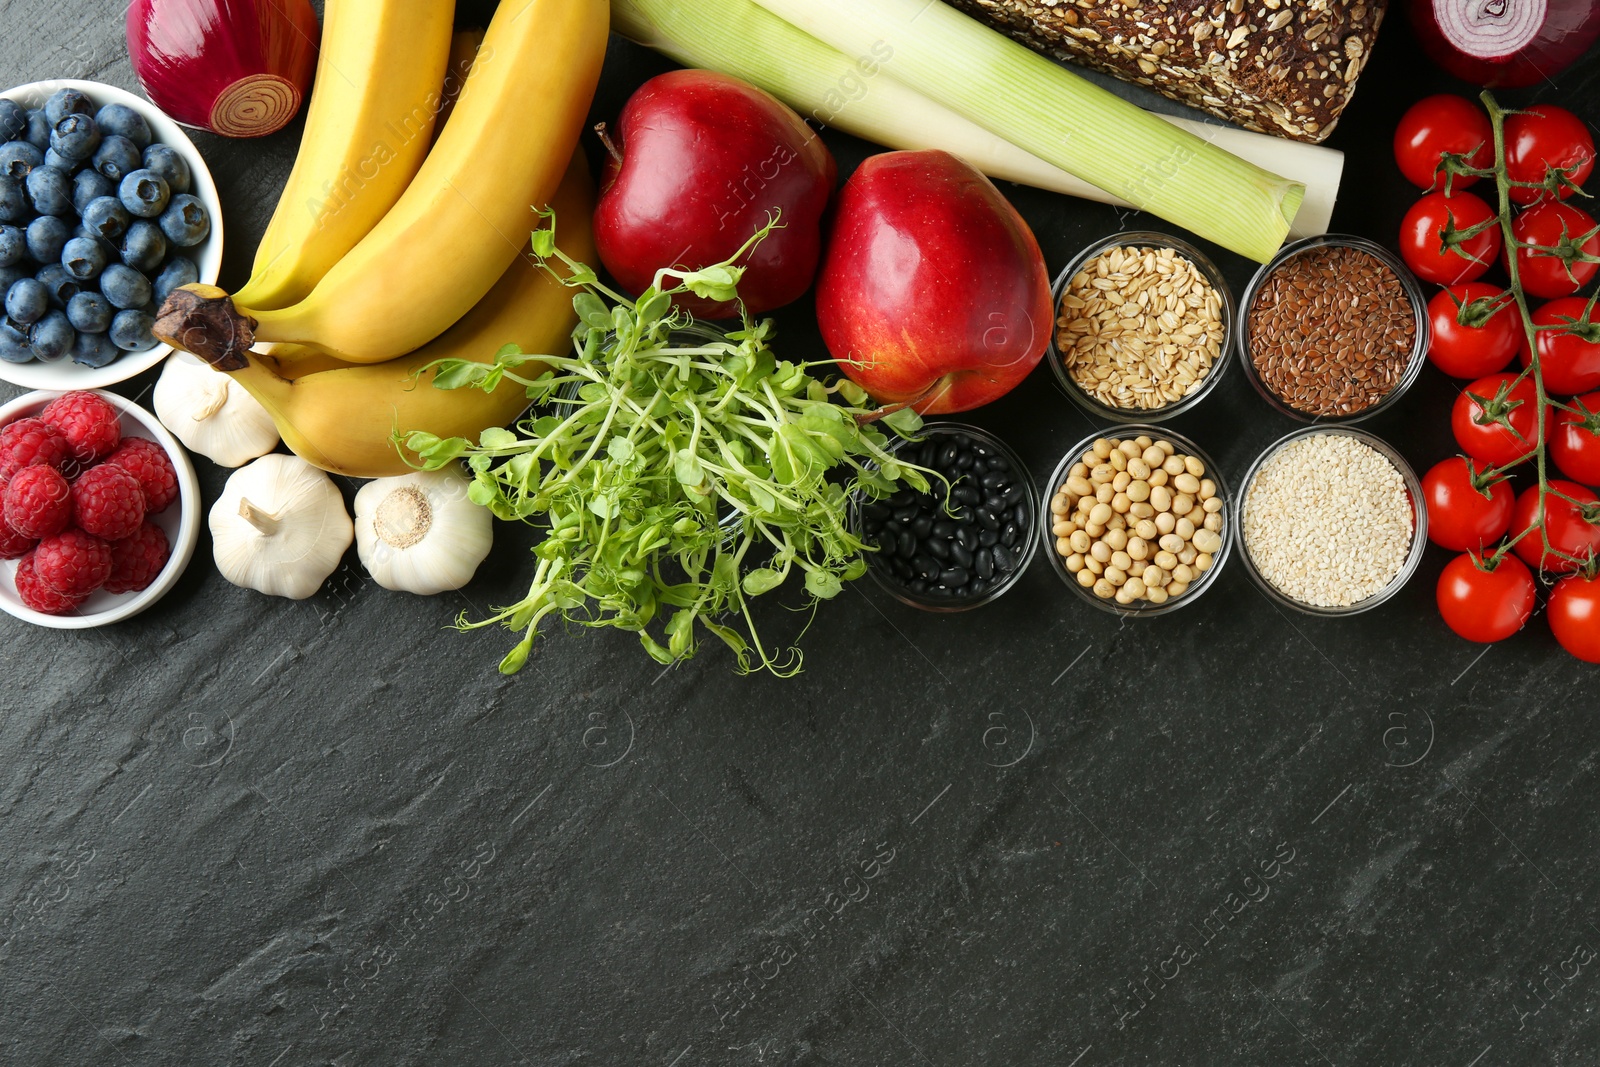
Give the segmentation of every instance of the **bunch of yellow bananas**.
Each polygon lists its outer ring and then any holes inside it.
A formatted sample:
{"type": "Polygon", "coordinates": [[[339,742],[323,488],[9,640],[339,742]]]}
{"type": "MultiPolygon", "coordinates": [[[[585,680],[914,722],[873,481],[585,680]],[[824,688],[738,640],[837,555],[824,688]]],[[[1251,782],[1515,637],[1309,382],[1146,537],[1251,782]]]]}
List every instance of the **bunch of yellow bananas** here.
{"type": "Polygon", "coordinates": [[[576,319],[569,292],[526,255],[536,205],[555,208],[562,250],[579,261],[592,262],[593,183],[577,141],[596,87],[610,29],[608,0],[501,0],[486,33],[452,35],[453,3],[436,0],[327,0],[322,48],[299,155],[244,287],[231,296],[210,285],[188,286],[170,295],[157,321],[157,336],[231,374],[267,407],[292,451],[326,470],[365,478],[406,471],[391,434],[412,430],[475,438],[483,428],[506,424],[526,406],[522,389],[509,382],[493,393],[436,390],[420,369],[447,356],[489,362],[509,342],[531,352],[565,350],[576,319]]]}

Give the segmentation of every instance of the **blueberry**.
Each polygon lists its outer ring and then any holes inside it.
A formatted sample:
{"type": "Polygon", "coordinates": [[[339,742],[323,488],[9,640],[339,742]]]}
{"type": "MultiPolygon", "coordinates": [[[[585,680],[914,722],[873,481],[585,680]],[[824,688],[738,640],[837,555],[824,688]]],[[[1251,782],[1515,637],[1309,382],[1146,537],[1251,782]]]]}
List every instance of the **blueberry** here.
{"type": "Polygon", "coordinates": [[[154,171],[165,179],[172,193],[191,193],[191,173],[187,161],[175,150],[163,144],[151,144],[143,152],[143,163],[145,168],[154,171]]]}
{"type": "Polygon", "coordinates": [[[28,129],[28,111],[14,100],[0,99],[0,141],[9,141],[23,136],[28,129]]]}
{"type": "Polygon", "coordinates": [[[57,263],[60,259],[63,248],[72,235],[73,228],[57,216],[40,216],[32,221],[27,228],[26,238],[30,256],[37,262],[43,264],[57,263]]]}
{"type": "Polygon", "coordinates": [[[147,275],[156,270],[165,258],[167,243],[160,226],[154,221],[147,219],[138,219],[133,221],[122,241],[120,250],[122,262],[136,270],[147,275]]]}
{"type": "Polygon", "coordinates": [[[95,109],[92,103],[81,91],[70,88],[63,88],[50,96],[46,101],[43,109],[52,126],[58,124],[70,114],[81,114],[92,117],[95,109]]]}
{"type": "Polygon", "coordinates": [[[45,286],[35,279],[26,278],[16,282],[7,290],[4,301],[6,314],[13,322],[23,325],[31,325],[39,321],[49,309],[49,293],[45,286]]]}
{"type": "Polygon", "coordinates": [[[114,135],[125,138],[130,141],[142,152],[153,140],[150,128],[144,117],[137,111],[125,105],[113,103],[103,106],[95,116],[96,122],[107,137],[114,135]]]}
{"type": "Polygon", "coordinates": [[[67,317],[72,326],[81,333],[103,333],[109,329],[116,310],[103,295],[95,292],[80,292],[69,300],[66,310],[67,317]]]}
{"type": "Polygon", "coordinates": [[[53,126],[51,137],[51,149],[63,157],[80,162],[93,158],[102,141],[101,131],[92,116],[83,114],[70,114],[53,126]]]}
{"type": "Polygon", "coordinates": [[[32,276],[28,270],[20,266],[0,267],[0,305],[3,305],[3,295],[18,281],[32,276]]]}
{"type": "Polygon", "coordinates": [[[156,343],[152,330],[154,323],[153,317],[143,311],[133,310],[122,310],[115,316],[109,334],[110,339],[117,348],[126,351],[142,351],[153,347],[156,343]]]}
{"type": "Polygon", "coordinates": [[[59,169],[69,174],[75,174],[85,167],[85,162],[71,159],[57,152],[53,147],[44,152],[44,165],[59,169]]]}
{"type": "Polygon", "coordinates": [[[28,125],[26,134],[19,139],[28,142],[34,146],[42,153],[50,147],[50,135],[53,124],[49,120],[43,109],[35,109],[28,112],[28,125]]]}
{"type": "Polygon", "coordinates": [[[23,182],[0,174],[0,222],[15,223],[26,223],[32,216],[31,205],[23,182]]]}
{"type": "Polygon", "coordinates": [[[105,268],[100,279],[101,291],[109,302],[121,310],[142,308],[149,303],[153,294],[150,283],[142,273],[126,265],[114,263],[105,268]]]}
{"type": "Polygon", "coordinates": [[[11,363],[25,363],[33,360],[33,353],[29,343],[29,335],[30,331],[6,320],[0,320],[0,361],[11,363]]]}
{"type": "Polygon", "coordinates": [[[41,215],[67,216],[75,214],[72,203],[73,180],[66,171],[50,166],[44,166],[33,169],[25,178],[25,186],[34,210],[41,215]]]}
{"type": "Polygon", "coordinates": [[[96,237],[78,237],[67,242],[62,255],[62,264],[73,278],[81,282],[97,277],[112,258],[105,242],[96,237]]]}
{"type": "Polygon", "coordinates": [[[72,297],[82,291],[82,286],[66,270],[59,262],[53,262],[41,268],[34,277],[45,286],[50,294],[50,302],[53,307],[64,310],[72,297]]]}
{"type": "Polygon", "coordinates": [[[66,356],[72,349],[76,340],[76,332],[71,326],[63,311],[52,310],[34,326],[31,335],[31,345],[35,358],[43,362],[52,362],[66,356]]]}
{"type": "Polygon", "coordinates": [[[111,241],[119,241],[128,230],[132,220],[126,209],[117,197],[105,196],[95,199],[85,207],[82,214],[83,226],[91,232],[111,241]]]}
{"type": "Polygon", "coordinates": [[[132,215],[143,218],[155,218],[162,214],[169,202],[171,194],[169,184],[161,175],[150,169],[142,169],[131,172],[123,178],[119,186],[119,197],[123,205],[132,215]]]}
{"type": "Polygon", "coordinates": [[[76,213],[82,216],[90,203],[102,197],[111,197],[114,201],[118,185],[92,169],[83,169],[74,176],[73,206],[76,213]]]}
{"type": "Polygon", "coordinates": [[[9,267],[21,262],[27,253],[25,232],[21,228],[11,225],[0,225],[0,267],[9,267]]]}
{"type": "Polygon", "coordinates": [[[173,197],[166,211],[160,217],[160,228],[171,244],[178,247],[192,247],[200,244],[207,238],[210,228],[209,215],[200,200],[191,194],[179,194],[173,197]]]}
{"type": "Polygon", "coordinates": [[[173,257],[156,278],[153,283],[154,302],[158,307],[163,304],[173,290],[199,281],[199,272],[195,263],[189,258],[180,255],[173,257]]]}
{"type": "Polygon", "coordinates": [[[44,154],[42,150],[25,141],[11,141],[0,146],[0,175],[17,179],[25,178],[29,171],[44,164],[44,154]]]}
{"type": "Polygon", "coordinates": [[[79,332],[70,354],[74,363],[92,368],[104,367],[120,356],[121,351],[104,332],[87,333],[79,332]]]}
{"type": "Polygon", "coordinates": [[[119,182],[128,174],[142,168],[142,157],[139,149],[129,139],[114,135],[102,140],[92,159],[92,167],[101,174],[115,182],[119,182]]]}

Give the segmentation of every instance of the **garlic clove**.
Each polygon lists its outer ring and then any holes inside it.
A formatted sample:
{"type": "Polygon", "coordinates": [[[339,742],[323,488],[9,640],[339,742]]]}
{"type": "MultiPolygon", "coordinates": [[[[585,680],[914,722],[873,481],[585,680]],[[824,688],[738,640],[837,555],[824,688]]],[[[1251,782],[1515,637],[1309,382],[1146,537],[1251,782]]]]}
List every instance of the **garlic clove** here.
{"type": "Polygon", "coordinates": [[[153,394],[153,405],[158,418],[190,451],[203,455],[222,466],[237,467],[274,450],[280,435],[263,405],[229,377],[187,353],[177,352],[166,360],[153,394]]]}
{"type": "Polygon", "coordinates": [[[296,456],[270,453],[233,473],[208,516],[218,570],[233,584],[289,599],[303,599],[316,592],[339,565],[353,538],[353,527],[339,491],[327,474],[296,456]]]}
{"type": "Polygon", "coordinates": [[[427,595],[460,588],[470,581],[492,546],[492,515],[467,497],[470,483],[457,465],[433,472],[421,472],[370,481],[358,491],[355,501],[355,537],[359,556],[374,580],[385,588],[427,595]]]}

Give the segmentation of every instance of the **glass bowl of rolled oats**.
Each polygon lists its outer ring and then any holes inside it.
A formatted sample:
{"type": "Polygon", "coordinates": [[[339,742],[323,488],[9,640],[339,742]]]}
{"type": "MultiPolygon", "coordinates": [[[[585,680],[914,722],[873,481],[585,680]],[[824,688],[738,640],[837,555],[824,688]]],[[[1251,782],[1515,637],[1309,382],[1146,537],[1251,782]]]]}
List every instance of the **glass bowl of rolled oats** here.
{"type": "Polygon", "coordinates": [[[1159,422],[1197,406],[1216,386],[1226,371],[1236,316],[1236,301],[1217,267],[1195,247],[1170,235],[1145,230],[1114,234],[1085,248],[1058,276],[1053,287],[1055,317],[1048,359],[1063,392],[1093,417],[1120,422],[1159,422]]]}

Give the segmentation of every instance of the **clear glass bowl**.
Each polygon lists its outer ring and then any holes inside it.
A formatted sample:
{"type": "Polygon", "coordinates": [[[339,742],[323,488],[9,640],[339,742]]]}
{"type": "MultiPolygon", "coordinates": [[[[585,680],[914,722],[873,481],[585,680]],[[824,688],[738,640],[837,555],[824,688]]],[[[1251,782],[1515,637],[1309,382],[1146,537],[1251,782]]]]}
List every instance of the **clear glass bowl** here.
{"type": "Polygon", "coordinates": [[[1230,513],[1231,528],[1247,573],[1259,588],[1275,603],[1312,616],[1337,617],[1359,614],[1377,607],[1400,591],[1420,567],[1427,544],[1427,515],[1422,486],[1414,471],[1401,455],[1384,440],[1368,432],[1348,427],[1322,424],[1303,428],[1290,433],[1268,446],[1247,471],[1230,513]],[[1264,464],[1286,446],[1298,440],[1320,434],[1349,436],[1369,445],[1391,463],[1400,474],[1411,503],[1413,514],[1413,533],[1407,557],[1399,572],[1382,591],[1347,607],[1322,607],[1301,602],[1281,591],[1261,574],[1251,556],[1243,534],[1243,515],[1251,487],[1264,464]]]}
{"type": "Polygon", "coordinates": [[[1037,530],[1043,553],[1051,560],[1051,569],[1080,599],[1100,610],[1124,617],[1144,618],[1166,614],[1193,603],[1213,584],[1230,557],[1234,540],[1230,527],[1234,522],[1231,488],[1214,460],[1192,440],[1182,435],[1152,424],[1128,424],[1111,426],[1080,441],[1069,450],[1054,470],[1039,499],[1037,530]],[[1103,599],[1079,584],[1075,575],[1066,569],[1065,562],[1055,548],[1056,537],[1052,532],[1053,518],[1048,503],[1065,483],[1071,469],[1100,438],[1130,439],[1140,436],[1169,440],[1180,453],[1194,456],[1206,466],[1205,477],[1214,481],[1224,505],[1220,514],[1225,516],[1221,547],[1213,557],[1213,565],[1181,595],[1162,604],[1140,601],[1130,605],[1119,604],[1113,599],[1103,599]]]}
{"type": "MultiPolygon", "coordinates": [[[[917,440],[900,440],[893,443],[889,451],[896,455],[908,448],[915,448],[925,441],[936,441],[943,437],[964,436],[980,443],[1006,458],[1018,476],[1024,491],[1023,499],[1031,513],[1016,549],[1021,555],[1011,574],[1000,583],[979,594],[963,597],[946,597],[912,592],[881,560],[878,552],[865,553],[869,574],[880,588],[904,604],[923,610],[938,613],[953,613],[969,610],[994,601],[1012,588],[1031,564],[1037,545],[1035,539],[1027,534],[1037,520],[1038,504],[1037,487],[1027,467],[1014,451],[993,435],[973,425],[958,422],[943,421],[925,423],[917,440]]],[[[859,534],[862,528],[860,510],[866,501],[859,492],[852,500],[851,527],[859,534]]],[[[935,488],[941,487],[943,483],[934,482],[935,488]]]]}
{"type": "Polygon", "coordinates": [[[1059,388],[1096,422],[1105,421],[1147,424],[1164,421],[1195,407],[1214,390],[1223,377],[1230,361],[1228,355],[1238,320],[1237,307],[1231,290],[1215,264],[1194,246],[1174,236],[1151,231],[1125,231],[1094,242],[1080,252],[1057,276],[1052,285],[1052,316],[1049,345],[1046,356],[1059,388]],[[1222,296],[1223,339],[1212,367],[1197,389],[1176,401],[1159,409],[1121,408],[1106,405],[1089,395],[1068,373],[1056,341],[1061,298],[1071,279],[1093,258],[1113,247],[1146,246],[1171,248],[1195,264],[1207,280],[1222,296]]]}
{"type": "Polygon", "coordinates": [[[1244,373],[1254,389],[1277,411],[1299,422],[1328,425],[1353,424],[1373,417],[1397,404],[1420,376],[1430,341],[1430,328],[1427,308],[1428,296],[1414,275],[1400,259],[1378,244],[1357,236],[1342,234],[1324,234],[1288,244],[1253,276],[1243,295],[1234,333],[1236,351],[1244,373]],[[1258,292],[1269,276],[1291,258],[1301,253],[1326,246],[1353,248],[1373,255],[1395,272],[1411,303],[1415,327],[1413,347],[1406,368],[1394,389],[1379,402],[1361,411],[1341,416],[1318,416],[1296,409],[1277,396],[1259,376],[1250,353],[1249,313],[1258,292]]]}

